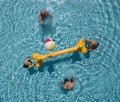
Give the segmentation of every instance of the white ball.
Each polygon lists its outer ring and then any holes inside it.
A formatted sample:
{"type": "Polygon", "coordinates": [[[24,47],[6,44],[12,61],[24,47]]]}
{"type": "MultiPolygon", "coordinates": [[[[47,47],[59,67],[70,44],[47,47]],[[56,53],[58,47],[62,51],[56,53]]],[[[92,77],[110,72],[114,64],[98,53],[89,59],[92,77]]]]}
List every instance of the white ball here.
{"type": "Polygon", "coordinates": [[[44,47],[48,50],[53,50],[55,47],[55,43],[53,39],[51,38],[47,38],[44,42],[44,47]]]}

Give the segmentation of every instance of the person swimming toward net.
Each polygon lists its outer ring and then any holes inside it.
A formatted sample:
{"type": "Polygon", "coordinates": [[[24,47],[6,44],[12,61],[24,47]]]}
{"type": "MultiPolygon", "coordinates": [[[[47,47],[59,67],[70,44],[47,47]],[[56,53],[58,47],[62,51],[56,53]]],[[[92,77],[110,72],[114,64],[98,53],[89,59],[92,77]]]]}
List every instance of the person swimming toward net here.
{"type": "Polygon", "coordinates": [[[26,68],[32,68],[37,65],[35,64],[37,63],[32,63],[33,58],[31,57],[27,57],[24,62],[23,67],[26,68]]]}
{"type": "Polygon", "coordinates": [[[92,51],[96,49],[97,49],[98,45],[99,47],[99,42],[97,42],[93,40],[84,40],[86,48],[89,50],[87,51],[92,51]]]}
{"type": "Polygon", "coordinates": [[[49,16],[51,20],[51,22],[53,18],[51,14],[48,12],[44,10],[42,10],[39,15],[38,17],[39,19],[40,24],[42,24],[45,19],[49,16]]]}
{"type": "Polygon", "coordinates": [[[75,81],[73,75],[71,79],[71,80],[66,79],[68,78],[64,78],[64,82],[61,81],[63,80],[59,80],[59,83],[62,85],[63,89],[68,90],[72,90],[75,84],[75,81]]]}

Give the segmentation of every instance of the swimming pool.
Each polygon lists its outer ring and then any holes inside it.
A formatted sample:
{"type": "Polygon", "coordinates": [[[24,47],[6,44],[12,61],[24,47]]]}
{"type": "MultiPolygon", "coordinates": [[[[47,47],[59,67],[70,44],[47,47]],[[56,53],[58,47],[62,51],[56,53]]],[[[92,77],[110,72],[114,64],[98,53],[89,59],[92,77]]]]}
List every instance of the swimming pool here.
{"type": "Polygon", "coordinates": [[[120,8],[120,0],[0,0],[0,50],[0,102],[120,102],[120,45],[120,8]],[[73,53],[64,55],[49,59],[44,62],[39,70],[35,69],[25,69],[22,67],[24,59],[28,56],[35,52],[42,54],[50,53],[43,47],[43,41],[49,37],[54,39],[56,43],[56,47],[54,51],[60,50],[74,46],[80,38],[87,39],[93,39],[100,42],[100,46],[95,51],[90,53],[86,55],[79,53],[73,53]],[[42,28],[38,21],[38,15],[41,9],[44,9],[50,12],[53,16],[53,25],[49,26],[43,26],[42,28]],[[59,79],[63,79],[65,77],[71,77],[73,74],[75,78],[75,86],[73,90],[68,92],[63,90],[60,86],[58,82],[59,79]]]}

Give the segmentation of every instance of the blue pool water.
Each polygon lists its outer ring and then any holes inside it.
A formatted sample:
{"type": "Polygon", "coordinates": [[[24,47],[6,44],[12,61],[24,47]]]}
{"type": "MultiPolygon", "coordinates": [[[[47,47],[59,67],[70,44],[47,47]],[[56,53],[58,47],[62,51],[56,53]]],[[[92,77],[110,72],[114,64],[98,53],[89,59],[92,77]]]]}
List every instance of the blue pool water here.
{"type": "Polygon", "coordinates": [[[120,39],[120,0],[0,0],[0,64],[0,102],[120,102],[120,39]],[[54,51],[57,51],[74,46],[80,38],[94,40],[100,42],[100,46],[94,51],[85,55],[77,52],[59,56],[46,60],[42,65],[40,69],[35,68],[31,69],[24,69],[22,66],[25,58],[35,52],[42,54],[51,53],[45,49],[43,45],[43,41],[49,37],[54,39],[56,43],[56,47],[54,51]],[[41,9],[44,9],[50,12],[53,16],[53,24],[49,25],[41,26],[38,21],[38,15],[41,9]],[[71,77],[73,74],[75,78],[75,86],[73,90],[68,92],[62,89],[58,82],[59,79],[63,79],[65,77],[71,77]]]}

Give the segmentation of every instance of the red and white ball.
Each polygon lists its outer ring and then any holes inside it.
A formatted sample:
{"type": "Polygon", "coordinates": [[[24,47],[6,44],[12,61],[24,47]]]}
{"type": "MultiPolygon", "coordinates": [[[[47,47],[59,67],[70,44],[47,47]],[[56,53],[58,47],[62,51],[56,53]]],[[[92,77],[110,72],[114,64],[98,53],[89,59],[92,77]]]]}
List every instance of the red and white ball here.
{"type": "Polygon", "coordinates": [[[55,47],[55,43],[53,39],[51,38],[47,38],[44,42],[44,47],[48,50],[53,50],[55,47]]]}

